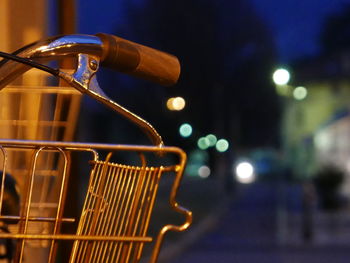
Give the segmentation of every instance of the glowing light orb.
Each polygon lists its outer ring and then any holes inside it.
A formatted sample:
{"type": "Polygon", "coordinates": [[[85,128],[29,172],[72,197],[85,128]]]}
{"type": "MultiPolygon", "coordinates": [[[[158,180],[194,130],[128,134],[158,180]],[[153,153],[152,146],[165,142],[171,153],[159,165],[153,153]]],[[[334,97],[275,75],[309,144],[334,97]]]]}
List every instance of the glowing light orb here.
{"type": "Polygon", "coordinates": [[[173,97],[168,99],[166,104],[168,109],[174,111],[179,111],[183,110],[186,104],[184,98],[180,97],[173,97]]]}
{"type": "Polygon", "coordinates": [[[293,92],[293,97],[297,100],[302,100],[306,98],[307,94],[308,93],[306,88],[301,86],[297,87],[296,87],[293,92]]]}
{"type": "Polygon", "coordinates": [[[273,74],[273,80],[275,84],[280,85],[285,85],[289,82],[290,78],[290,74],[286,69],[280,68],[282,69],[277,69],[273,74]]]}
{"type": "Polygon", "coordinates": [[[209,146],[211,147],[216,145],[217,141],[217,137],[216,136],[212,134],[209,134],[205,137],[207,138],[209,142],[209,146]]]}
{"type": "Polygon", "coordinates": [[[210,176],[211,172],[210,168],[208,166],[204,165],[202,166],[198,169],[198,175],[202,178],[206,178],[210,176]]]}
{"type": "Polygon", "coordinates": [[[186,138],[187,137],[191,136],[193,130],[191,125],[187,123],[185,123],[181,125],[179,129],[179,132],[181,136],[186,138]]]}
{"type": "Polygon", "coordinates": [[[229,146],[229,144],[227,140],[225,139],[221,139],[217,141],[215,146],[217,151],[222,152],[224,152],[228,150],[229,146]]]}
{"type": "Polygon", "coordinates": [[[255,176],[254,169],[253,165],[251,163],[247,162],[240,162],[236,167],[235,172],[237,181],[244,184],[248,184],[254,182],[256,178],[255,176]]]}
{"type": "Polygon", "coordinates": [[[209,146],[210,144],[209,140],[205,137],[201,137],[197,142],[197,146],[202,150],[206,150],[209,146]]]}

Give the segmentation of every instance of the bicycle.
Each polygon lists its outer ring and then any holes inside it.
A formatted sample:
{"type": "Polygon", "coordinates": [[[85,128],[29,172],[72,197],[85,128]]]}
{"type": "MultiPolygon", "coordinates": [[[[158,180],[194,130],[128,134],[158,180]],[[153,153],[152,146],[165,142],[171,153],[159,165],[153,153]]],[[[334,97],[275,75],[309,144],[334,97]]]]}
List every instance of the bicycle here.
{"type": "Polygon", "coordinates": [[[0,232],[0,240],[7,240],[7,250],[12,250],[4,256],[11,262],[29,262],[34,246],[45,249],[45,262],[57,262],[59,257],[58,249],[64,243],[69,243],[71,251],[67,262],[137,262],[141,259],[144,246],[149,243],[154,243],[150,262],[156,262],[164,236],[169,231],[181,232],[187,229],[192,221],[192,213],[178,204],[176,197],[186,162],[186,155],[180,148],[164,146],[161,136],[148,122],[121,106],[108,97],[99,86],[95,75],[100,65],[114,68],[118,71],[164,85],[176,84],[180,70],[179,62],[174,56],[118,37],[106,34],[93,35],[69,35],[52,37],[26,46],[11,54],[0,52],[0,56],[5,58],[0,64],[0,90],[4,89],[12,81],[31,68],[37,68],[65,81],[69,85],[81,93],[89,96],[135,123],[150,139],[154,146],[70,142],[64,141],[48,141],[4,139],[0,140],[0,167],[2,171],[0,195],[0,220],[5,225],[0,232]],[[75,218],[66,216],[66,197],[69,190],[70,167],[72,163],[72,154],[91,154],[90,164],[91,169],[83,207],[79,217],[75,218]],[[168,173],[175,175],[169,198],[170,208],[186,217],[182,225],[166,225],[162,227],[156,237],[148,236],[148,230],[160,181],[168,173]],[[47,66],[42,63],[64,59],[68,57],[77,58],[77,67],[73,73],[47,66]],[[17,196],[15,191],[12,198],[19,198],[19,207],[10,211],[4,210],[6,191],[21,180],[17,196]],[[139,158],[138,164],[129,164],[117,163],[113,158],[117,152],[134,152],[139,158]],[[11,166],[12,156],[16,156],[21,159],[21,173],[11,166]],[[170,164],[160,164],[164,157],[169,155],[175,155],[178,160],[170,164]],[[65,224],[77,224],[72,232],[65,232],[65,224]],[[54,169],[46,169],[47,162],[54,164],[54,169]],[[47,190],[37,193],[36,187],[47,190]],[[7,173],[11,174],[15,181],[10,180],[7,173]]]}

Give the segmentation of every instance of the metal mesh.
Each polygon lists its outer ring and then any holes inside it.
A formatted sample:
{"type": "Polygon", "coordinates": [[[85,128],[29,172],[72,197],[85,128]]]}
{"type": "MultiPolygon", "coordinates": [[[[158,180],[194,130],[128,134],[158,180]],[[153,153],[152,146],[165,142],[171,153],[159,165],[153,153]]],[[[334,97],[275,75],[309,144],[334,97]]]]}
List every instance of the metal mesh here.
{"type": "MultiPolygon", "coordinates": [[[[161,242],[164,231],[157,237],[152,237],[147,233],[161,177],[166,172],[171,172],[176,174],[170,198],[170,204],[173,209],[178,210],[174,198],[184,168],[185,156],[179,148],[89,144],[18,140],[0,141],[2,156],[1,166],[3,170],[0,195],[0,219],[9,221],[11,228],[11,233],[0,233],[0,238],[16,240],[15,262],[27,262],[27,253],[33,253],[33,247],[48,247],[45,253],[46,262],[57,262],[57,248],[60,242],[72,242],[71,251],[69,262],[136,262],[140,260],[145,243],[161,242]],[[65,201],[67,192],[71,187],[68,183],[72,151],[76,154],[90,152],[93,156],[90,162],[91,170],[87,187],[85,191],[85,199],[80,216],[73,218],[66,217],[64,208],[70,203],[65,201]],[[28,172],[23,174],[22,178],[25,182],[21,199],[21,207],[15,214],[6,212],[2,208],[5,202],[4,194],[10,183],[5,175],[8,162],[7,155],[13,150],[24,152],[30,156],[30,161],[22,168],[28,172]],[[138,153],[141,158],[141,166],[132,165],[119,164],[111,161],[112,154],[117,151],[126,151],[138,153]],[[179,162],[169,166],[150,166],[146,156],[151,154],[152,158],[172,154],[178,155],[179,162]],[[56,161],[58,169],[54,171],[41,169],[41,164],[46,161],[49,155],[56,155],[56,161]],[[61,232],[63,224],[71,224],[76,222],[77,226],[73,232],[65,233],[61,232]],[[45,195],[35,190],[46,188],[45,195]],[[100,160],[98,155],[106,155],[105,160],[100,160]]],[[[159,254],[159,247],[155,246],[155,254],[159,254]]],[[[189,224],[190,217],[188,217],[185,224],[189,224]]],[[[164,230],[170,227],[164,225],[164,230]]],[[[184,210],[181,212],[190,213],[184,210]]]]}

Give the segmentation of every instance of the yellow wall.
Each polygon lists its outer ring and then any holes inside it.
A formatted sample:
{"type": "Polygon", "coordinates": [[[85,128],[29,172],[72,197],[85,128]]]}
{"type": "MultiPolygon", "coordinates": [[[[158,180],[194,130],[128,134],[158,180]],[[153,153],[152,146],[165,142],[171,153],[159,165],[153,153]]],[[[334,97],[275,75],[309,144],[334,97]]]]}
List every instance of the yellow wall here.
{"type": "Polygon", "coordinates": [[[343,110],[349,108],[350,94],[350,83],[347,81],[338,81],[336,82],[328,81],[322,82],[314,82],[304,86],[308,89],[308,96],[303,101],[298,101],[290,97],[286,99],[282,128],[282,137],[284,148],[288,161],[294,168],[295,173],[299,176],[307,176],[314,171],[313,154],[313,141],[315,133],[335,115],[339,110],[343,110]]]}
{"type": "Polygon", "coordinates": [[[1,16],[1,34],[4,38],[4,43],[2,43],[1,49],[5,51],[13,51],[24,45],[42,38],[47,34],[47,0],[1,0],[0,8],[1,16]]]}

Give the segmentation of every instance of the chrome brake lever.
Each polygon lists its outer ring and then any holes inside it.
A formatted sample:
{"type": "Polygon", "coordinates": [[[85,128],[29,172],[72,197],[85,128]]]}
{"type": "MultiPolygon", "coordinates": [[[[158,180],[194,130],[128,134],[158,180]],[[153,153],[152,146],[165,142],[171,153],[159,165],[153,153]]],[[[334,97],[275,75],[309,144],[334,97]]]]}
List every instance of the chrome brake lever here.
{"type": "MultiPolygon", "coordinates": [[[[70,85],[82,92],[94,98],[130,120],[140,127],[148,136],[155,145],[159,146],[163,146],[162,138],[154,128],[146,121],[119,105],[109,98],[102,90],[99,86],[95,76],[99,66],[100,58],[102,55],[102,48],[103,44],[99,38],[95,36],[85,35],[68,35],[53,37],[30,45],[17,52],[17,56],[30,59],[37,62],[43,62],[67,58],[68,57],[78,57],[78,63],[77,70],[72,74],[60,70],[59,77],[65,80],[70,85]]],[[[14,61],[7,61],[0,65],[0,90],[26,71],[30,69],[28,66],[14,61]]]]}
{"type": "Polygon", "coordinates": [[[160,147],[164,145],[161,137],[151,124],[146,121],[130,111],[120,105],[108,97],[99,86],[96,76],[99,66],[99,58],[95,56],[91,55],[83,54],[78,54],[78,63],[77,70],[72,74],[62,71],[59,72],[59,77],[67,82],[67,83],[81,92],[90,96],[117,112],[134,123],[142,129],[151,140],[153,144],[160,147]]]}

